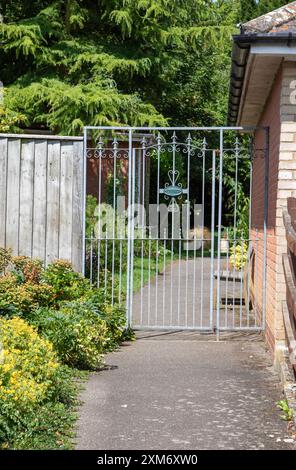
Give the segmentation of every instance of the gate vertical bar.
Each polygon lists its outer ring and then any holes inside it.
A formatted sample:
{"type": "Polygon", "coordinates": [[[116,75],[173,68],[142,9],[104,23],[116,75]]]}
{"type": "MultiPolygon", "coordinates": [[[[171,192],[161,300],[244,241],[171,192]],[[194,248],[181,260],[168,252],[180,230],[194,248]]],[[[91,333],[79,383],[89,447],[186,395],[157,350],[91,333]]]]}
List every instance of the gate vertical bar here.
{"type": "MultiPolygon", "coordinates": [[[[188,298],[188,274],[189,252],[190,228],[190,176],[191,154],[191,144],[192,140],[190,132],[187,139],[187,191],[186,212],[187,210],[186,218],[187,222],[186,223],[186,236],[187,240],[186,263],[187,269],[186,274],[186,298],[188,298]]],[[[192,320],[192,326],[195,326],[195,310],[193,305],[192,320]]],[[[188,325],[188,321],[187,302],[186,303],[186,326],[188,325]]],[[[195,280],[196,276],[194,271],[193,280],[194,284],[193,291],[195,291],[195,280]]],[[[195,255],[195,245],[194,246],[194,257],[195,255]]],[[[194,306],[194,301],[193,304],[194,306]]],[[[195,244],[195,240],[194,243],[195,244]]]]}
{"type": "Polygon", "coordinates": [[[267,287],[267,238],[268,216],[268,208],[269,202],[268,198],[269,186],[269,144],[270,146],[269,137],[270,129],[268,126],[265,130],[265,147],[264,151],[265,167],[265,183],[264,206],[264,254],[263,259],[264,257],[263,276],[263,290],[262,313],[262,327],[265,332],[266,326],[266,313],[267,291],[266,293],[267,287]]]}
{"type": "MultiPolygon", "coordinates": [[[[254,149],[254,140],[252,136],[250,143],[250,159],[251,157],[250,166],[250,178],[249,201],[250,199],[249,208],[249,216],[248,239],[248,266],[250,266],[251,258],[251,246],[253,250],[252,227],[252,214],[253,200],[252,202],[253,194],[253,163],[254,153],[253,155],[254,149]]],[[[250,283],[251,270],[249,267],[248,271],[248,275],[247,298],[247,327],[250,327],[250,283]]]]}
{"type": "MultiPolygon", "coordinates": [[[[171,270],[170,277],[171,275],[170,284],[171,301],[170,306],[170,326],[172,326],[173,312],[173,266],[174,246],[174,242],[175,220],[175,200],[172,209],[172,218],[171,241],[171,270]]],[[[173,168],[173,172],[172,183],[174,187],[176,183],[176,154],[177,136],[175,130],[172,137],[172,146],[173,168]]],[[[187,326],[187,302],[185,311],[186,324],[187,326]]],[[[186,273],[186,299],[187,297],[187,275],[186,273]]],[[[188,269],[188,263],[185,268],[188,269]]],[[[169,238],[169,232],[168,235],[169,238]]]]}
{"type": "MultiPolygon", "coordinates": [[[[204,137],[203,144],[203,148],[202,157],[203,161],[202,170],[202,223],[202,229],[201,236],[202,240],[201,255],[201,296],[200,301],[201,305],[200,312],[200,327],[203,327],[204,304],[204,252],[205,236],[205,232],[204,228],[205,224],[205,176],[206,154],[206,140],[204,137]]],[[[196,262],[196,253],[194,259],[196,262]]],[[[195,270],[195,265],[194,268],[195,270]]]]}
{"type": "Polygon", "coordinates": [[[87,174],[87,128],[84,128],[83,141],[83,186],[82,190],[83,198],[82,205],[83,203],[82,210],[82,226],[83,224],[82,231],[82,273],[84,277],[85,275],[86,253],[86,208],[87,174]]]}
{"type": "MultiPolygon", "coordinates": [[[[100,281],[101,259],[101,249],[102,229],[101,225],[102,223],[101,219],[101,215],[99,215],[98,226],[98,231],[97,235],[98,241],[97,247],[98,251],[97,262],[97,286],[99,289],[100,285],[100,281]]],[[[98,203],[99,213],[101,209],[102,195],[102,164],[103,142],[102,137],[100,137],[99,144],[99,178],[98,199],[98,203]]]]}
{"type": "Polygon", "coordinates": [[[218,201],[219,199],[218,216],[218,250],[217,255],[218,259],[217,268],[218,272],[217,289],[217,311],[216,326],[217,338],[219,341],[220,329],[220,306],[221,284],[221,236],[222,214],[222,205],[223,175],[223,151],[224,153],[223,144],[223,140],[224,136],[223,134],[223,130],[220,130],[220,156],[219,179],[219,196],[218,201]]]}
{"type": "Polygon", "coordinates": [[[159,311],[158,300],[158,295],[159,273],[159,246],[161,234],[160,233],[160,164],[161,142],[161,136],[159,132],[156,139],[157,145],[157,229],[156,256],[156,270],[155,293],[155,312],[156,318],[155,323],[158,324],[158,315],[159,311]]]}
{"type": "Polygon", "coordinates": [[[135,200],[135,196],[136,184],[135,186],[136,178],[136,149],[133,148],[133,142],[131,137],[131,142],[132,148],[131,152],[132,156],[132,178],[131,191],[132,189],[131,198],[131,206],[132,204],[131,211],[132,222],[131,231],[131,246],[130,269],[130,309],[129,318],[130,324],[132,324],[133,308],[133,301],[134,279],[134,250],[135,228],[134,222],[135,200]]]}
{"type": "MultiPolygon", "coordinates": [[[[146,229],[145,225],[146,225],[144,210],[142,212],[142,217],[141,224],[142,228],[141,241],[141,313],[140,320],[143,325],[143,301],[144,279],[144,239],[146,236],[146,229]]],[[[142,197],[141,202],[143,209],[145,206],[145,188],[146,166],[146,140],[144,135],[142,141],[142,146],[141,150],[143,162],[142,160],[142,197]]]]}
{"type": "MultiPolygon", "coordinates": [[[[237,216],[238,194],[238,179],[239,157],[239,152],[240,152],[238,139],[236,139],[235,146],[235,182],[234,205],[234,212],[233,243],[233,252],[236,253],[236,247],[238,246],[237,229],[237,216]]],[[[236,325],[236,307],[235,303],[236,289],[236,283],[235,278],[237,269],[236,268],[236,263],[234,263],[234,274],[232,282],[232,327],[234,328],[236,325]]]]}
{"type": "Polygon", "coordinates": [[[118,144],[117,139],[115,136],[113,143],[113,210],[112,233],[112,239],[113,237],[112,246],[112,291],[111,295],[112,307],[114,304],[114,284],[115,264],[115,255],[116,245],[115,241],[116,231],[117,206],[116,198],[117,194],[116,186],[117,168],[117,160],[118,144]]]}
{"type": "Polygon", "coordinates": [[[213,330],[213,322],[214,304],[213,300],[214,288],[214,266],[215,244],[215,193],[216,171],[216,152],[217,151],[213,150],[212,157],[212,187],[211,220],[211,269],[210,292],[210,329],[213,330]]]}
{"type": "Polygon", "coordinates": [[[126,324],[127,328],[131,327],[131,318],[130,314],[131,300],[131,278],[132,274],[131,269],[131,261],[132,251],[131,247],[132,239],[132,232],[131,223],[132,213],[131,215],[132,209],[131,205],[132,197],[132,137],[132,129],[129,129],[129,141],[128,164],[128,213],[127,236],[127,244],[128,242],[127,251],[127,284],[126,288],[127,292],[126,303],[126,324]]]}

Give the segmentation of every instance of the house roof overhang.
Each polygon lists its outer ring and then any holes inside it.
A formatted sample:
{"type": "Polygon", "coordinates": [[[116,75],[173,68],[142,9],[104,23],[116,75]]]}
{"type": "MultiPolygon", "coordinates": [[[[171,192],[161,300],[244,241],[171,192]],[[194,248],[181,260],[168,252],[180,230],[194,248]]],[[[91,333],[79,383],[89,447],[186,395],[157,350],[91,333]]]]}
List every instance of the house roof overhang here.
{"type": "Polygon", "coordinates": [[[253,33],[235,35],[233,39],[232,62],[229,100],[228,119],[228,125],[236,125],[245,127],[257,125],[263,110],[278,71],[283,60],[296,60],[296,32],[257,33],[253,33]]]}

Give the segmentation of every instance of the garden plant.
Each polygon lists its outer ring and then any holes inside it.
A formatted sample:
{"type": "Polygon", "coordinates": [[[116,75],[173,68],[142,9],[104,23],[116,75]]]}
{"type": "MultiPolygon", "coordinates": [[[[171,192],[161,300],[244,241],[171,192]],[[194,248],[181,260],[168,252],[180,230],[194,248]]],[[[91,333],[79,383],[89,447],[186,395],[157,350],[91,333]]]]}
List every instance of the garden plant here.
{"type": "Polygon", "coordinates": [[[103,291],[94,287],[84,278],[73,270],[70,263],[61,260],[53,262],[46,269],[39,260],[34,260],[24,257],[13,257],[8,250],[1,249],[0,306],[0,331],[1,349],[0,378],[0,449],[37,449],[72,448],[72,429],[75,422],[75,408],[82,379],[86,377],[88,371],[103,368],[103,356],[105,352],[113,350],[127,337],[125,329],[125,312],[116,305],[111,306],[105,299],[105,295],[103,291]]]}

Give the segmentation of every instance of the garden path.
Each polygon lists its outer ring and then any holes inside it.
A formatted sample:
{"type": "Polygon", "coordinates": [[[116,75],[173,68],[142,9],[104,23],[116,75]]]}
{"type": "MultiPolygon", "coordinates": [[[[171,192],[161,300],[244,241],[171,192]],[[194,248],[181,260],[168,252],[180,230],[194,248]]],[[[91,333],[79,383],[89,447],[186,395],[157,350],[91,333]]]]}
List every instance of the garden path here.
{"type": "MultiPolygon", "coordinates": [[[[212,289],[212,294],[214,309],[212,323],[210,315],[211,281],[211,257],[205,257],[180,261],[176,260],[166,266],[165,270],[159,274],[151,273],[152,279],[133,295],[133,309],[132,324],[136,327],[156,327],[181,328],[211,329],[217,325],[215,313],[217,300],[216,294],[217,290],[217,279],[215,279],[212,289]]],[[[220,308],[220,327],[238,327],[256,326],[254,310],[247,312],[243,304],[244,292],[244,284],[243,275],[240,282],[235,282],[229,278],[226,282],[225,278],[220,280],[220,298],[227,298],[230,304],[220,308]],[[239,301],[234,308],[233,297],[239,301]]],[[[218,261],[214,258],[213,267],[213,273],[217,272],[218,261]]],[[[221,270],[226,270],[226,260],[221,258],[221,270]]],[[[243,273],[237,272],[238,275],[243,273]]]]}
{"type": "Polygon", "coordinates": [[[115,352],[106,356],[106,363],[111,366],[104,371],[92,374],[82,395],[83,404],[78,425],[77,449],[167,449],[172,450],[185,449],[294,449],[286,424],[281,418],[275,402],[283,398],[277,377],[272,371],[270,359],[259,336],[252,334],[239,335],[223,334],[221,342],[216,342],[215,337],[196,333],[179,333],[141,332],[136,342],[128,343],[115,352]]]}

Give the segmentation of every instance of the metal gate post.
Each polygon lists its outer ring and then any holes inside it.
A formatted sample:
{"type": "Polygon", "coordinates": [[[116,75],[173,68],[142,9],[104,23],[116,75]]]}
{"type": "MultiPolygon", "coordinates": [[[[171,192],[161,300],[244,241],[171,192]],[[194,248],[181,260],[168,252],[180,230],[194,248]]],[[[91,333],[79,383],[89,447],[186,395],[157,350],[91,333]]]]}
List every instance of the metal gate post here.
{"type": "Polygon", "coordinates": [[[219,194],[218,201],[219,199],[218,206],[218,249],[217,253],[218,259],[218,264],[217,268],[218,272],[217,287],[217,311],[216,326],[217,340],[219,340],[220,332],[220,306],[221,284],[221,240],[222,218],[222,201],[223,179],[223,154],[224,150],[223,145],[223,130],[220,130],[220,145],[219,158],[220,156],[219,163],[219,194]]]}
{"type": "Polygon", "coordinates": [[[86,258],[85,260],[86,252],[86,209],[87,177],[87,128],[84,128],[83,141],[83,184],[82,193],[83,197],[82,204],[82,273],[85,277],[85,270],[86,258]]]}
{"type": "Polygon", "coordinates": [[[215,198],[216,166],[216,152],[217,151],[213,150],[212,155],[212,191],[211,214],[211,264],[210,297],[210,328],[212,331],[213,327],[214,299],[213,300],[214,292],[214,267],[215,245],[215,198]]]}
{"type": "MultiPolygon", "coordinates": [[[[134,249],[135,227],[135,192],[136,186],[135,188],[136,176],[136,149],[132,148],[131,155],[132,153],[132,173],[131,190],[132,190],[131,197],[131,206],[132,204],[131,213],[132,218],[131,235],[131,243],[130,250],[131,254],[130,261],[130,301],[129,322],[129,326],[133,325],[132,324],[133,312],[133,301],[134,279],[134,249]]],[[[132,142],[132,147],[134,146],[132,142]]]]}
{"type": "Polygon", "coordinates": [[[129,328],[131,327],[131,315],[130,317],[131,309],[131,299],[132,295],[131,288],[131,280],[132,274],[131,270],[132,244],[132,230],[131,226],[132,212],[132,176],[133,170],[132,139],[132,130],[130,127],[129,132],[129,142],[128,165],[128,222],[127,227],[128,231],[127,236],[127,244],[128,242],[127,251],[127,283],[126,312],[126,327],[129,328]]]}

